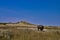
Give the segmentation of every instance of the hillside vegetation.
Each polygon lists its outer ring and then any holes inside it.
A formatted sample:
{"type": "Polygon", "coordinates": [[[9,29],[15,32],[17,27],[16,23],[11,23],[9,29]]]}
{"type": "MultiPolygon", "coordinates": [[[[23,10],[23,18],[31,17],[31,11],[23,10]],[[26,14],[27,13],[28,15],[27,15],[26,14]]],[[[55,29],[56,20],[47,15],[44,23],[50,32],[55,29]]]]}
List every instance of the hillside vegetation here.
{"type": "MultiPolygon", "coordinates": [[[[18,29],[14,29],[14,32],[12,29],[13,37],[12,35],[11,40],[60,40],[60,33],[56,32],[42,32],[40,31],[41,32],[37,31],[30,30],[28,29],[29,30],[25,29],[21,30],[23,29],[16,30],[18,29]]],[[[6,39],[9,37],[6,38],[2,37],[4,38],[0,38],[0,40],[9,40],[11,39],[6,39]]]]}
{"type": "Polygon", "coordinates": [[[55,27],[55,26],[49,26],[48,27],[46,26],[44,27],[45,31],[39,31],[37,30],[37,26],[33,24],[27,22],[23,22],[23,21],[19,22],[15,24],[9,24],[9,25],[0,24],[0,40],[60,40],[60,27],[55,27]],[[32,29],[30,29],[30,26],[32,29]],[[20,28],[20,29],[17,29],[17,28],[20,28]],[[13,25],[13,26],[10,26],[13,25]],[[22,29],[21,29],[22,26],[22,29]],[[16,25],[17,24],[17,26],[16,25]],[[33,29],[33,30],[32,30],[33,29]]]}

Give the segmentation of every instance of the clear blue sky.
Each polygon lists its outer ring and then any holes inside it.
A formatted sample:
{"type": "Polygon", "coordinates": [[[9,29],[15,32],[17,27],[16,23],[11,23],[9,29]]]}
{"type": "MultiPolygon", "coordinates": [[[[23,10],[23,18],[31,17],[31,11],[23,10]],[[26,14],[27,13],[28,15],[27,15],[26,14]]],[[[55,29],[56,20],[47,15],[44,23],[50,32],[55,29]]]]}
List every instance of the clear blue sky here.
{"type": "Polygon", "coordinates": [[[34,24],[38,24],[47,25],[51,25],[56,26],[54,25],[59,26],[60,26],[60,0],[0,0],[0,22],[15,22],[23,20],[27,21],[34,24]]]}

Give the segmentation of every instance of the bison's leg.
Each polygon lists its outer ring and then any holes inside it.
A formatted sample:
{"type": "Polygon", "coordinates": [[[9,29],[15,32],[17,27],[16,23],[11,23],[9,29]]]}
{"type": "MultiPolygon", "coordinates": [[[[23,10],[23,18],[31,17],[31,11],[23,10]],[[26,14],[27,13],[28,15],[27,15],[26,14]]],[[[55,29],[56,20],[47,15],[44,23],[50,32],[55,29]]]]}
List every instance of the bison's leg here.
{"type": "Polygon", "coordinates": [[[42,31],[43,31],[43,29],[39,29],[42,31]]]}
{"type": "Polygon", "coordinates": [[[39,30],[43,31],[44,28],[43,27],[39,30]]]}
{"type": "Polygon", "coordinates": [[[40,28],[38,28],[38,31],[40,31],[40,28]]]}

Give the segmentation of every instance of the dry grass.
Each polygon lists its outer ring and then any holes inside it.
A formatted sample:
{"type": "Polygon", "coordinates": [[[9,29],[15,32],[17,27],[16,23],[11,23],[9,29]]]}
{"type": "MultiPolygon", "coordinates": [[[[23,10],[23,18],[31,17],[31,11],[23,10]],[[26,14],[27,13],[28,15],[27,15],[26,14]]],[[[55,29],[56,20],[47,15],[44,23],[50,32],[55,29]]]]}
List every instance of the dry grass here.
{"type": "MultiPolygon", "coordinates": [[[[32,30],[26,29],[14,29],[17,27],[13,26],[14,27],[10,26],[6,26],[6,30],[7,29],[11,30],[13,33],[13,38],[12,36],[11,40],[60,40],[60,32],[59,31],[53,32],[44,32],[32,30]],[[10,28],[11,29],[9,29],[9,28],[10,28]]],[[[56,29],[60,30],[60,28],[54,27],[45,27],[45,29],[51,29],[49,30],[54,29],[55,30],[56,29]]],[[[6,40],[8,40],[4,38],[2,39],[0,38],[0,40],[6,40]]],[[[4,28],[5,28],[5,27],[4,26],[4,28]]],[[[9,38],[9,40],[10,40],[10,39],[9,38]]]]}
{"type": "Polygon", "coordinates": [[[56,26],[51,26],[53,27],[49,26],[44,28],[47,29],[56,29],[60,30],[60,27],[56,26]]]}
{"type": "MultiPolygon", "coordinates": [[[[11,32],[13,32],[13,38],[12,36],[11,40],[60,40],[60,33],[58,32],[40,32],[42,31],[38,32],[40,31],[35,31],[27,29],[21,29],[19,30],[15,29],[11,32]]],[[[6,39],[2,38],[4,39],[2,40],[8,40],[6,39]]],[[[1,40],[1,37],[0,39],[1,40]]]]}
{"type": "Polygon", "coordinates": [[[40,32],[42,31],[38,32],[40,31],[35,31],[27,29],[23,29],[23,31],[21,28],[20,30],[16,30],[12,33],[14,33],[14,38],[13,36],[12,40],[60,40],[60,32],[59,34],[56,32],[40,32]]]}

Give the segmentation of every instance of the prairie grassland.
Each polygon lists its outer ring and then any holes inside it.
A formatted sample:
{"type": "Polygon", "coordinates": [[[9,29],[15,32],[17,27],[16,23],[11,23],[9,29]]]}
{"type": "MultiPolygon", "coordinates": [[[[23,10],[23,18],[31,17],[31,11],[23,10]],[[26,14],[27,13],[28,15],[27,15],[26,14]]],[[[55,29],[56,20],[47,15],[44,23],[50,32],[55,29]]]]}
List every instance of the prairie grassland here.
{"type": "Polygon", "coordinates": [[[55,29],[60,30],[60,25],[59,27],[57,26],[47,26],[49,27],[45,27],[45,29],[55,29]]]}
{"type": "MultiPolygon", "coordinates": [[[[13,37],[12,35],[11,40],[60,40],[60,33],[58,32],[48,32],[38,31],[26,29],[15,29],[13,30],[12,28],[13,37]]],[[[6,40],[8,40],[4,38],[2,39],[0,38],[0,40],[6,40]]],[[[9,40],[10,40],[10,39],[9,38],[9,40]]]]}
{"type": "Polygon", "coordinates": [[[13,36],[12,40],[60,40],[60,33],[54,32],[43,32],[39,31],[41,32],[37,31],[38,32],[31,30],[27,29],[29,30],[25,29],[21,30],[23,29],[21,29],[19,30],[14,31],[14,38],[13,36]]]}
{"type": "MultiPolygon", "coordinates": [[[[60,40],[60,31],[52,31],[54,32],[50,31],[52,32],[47,32],[39,31],[28,29],[17,29],[14,27],[6,27],[6,29],[3,30],[9,29],[7,30],[11,30],[12,34],[13,32],[13,36],[10,38],[12,39],[0,38],[0,40],[60,40]]],[[[52,29],[56,30],[56,29],[60,30],[60,27],[59,29],[56,27],[57,28],[53,27],[45,27],[45,29],[47,29],[52,30],[52,29]]],[[[5,28],[5,27],[4,27],[4,28],[5,28]]]]}

